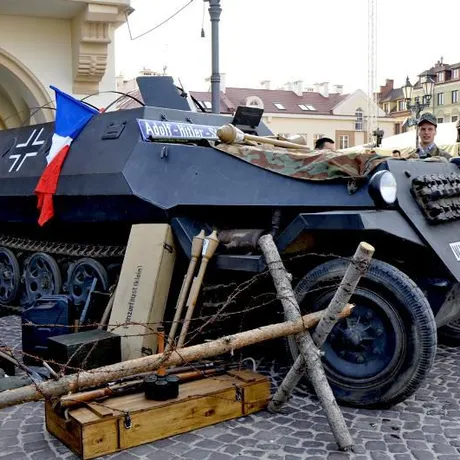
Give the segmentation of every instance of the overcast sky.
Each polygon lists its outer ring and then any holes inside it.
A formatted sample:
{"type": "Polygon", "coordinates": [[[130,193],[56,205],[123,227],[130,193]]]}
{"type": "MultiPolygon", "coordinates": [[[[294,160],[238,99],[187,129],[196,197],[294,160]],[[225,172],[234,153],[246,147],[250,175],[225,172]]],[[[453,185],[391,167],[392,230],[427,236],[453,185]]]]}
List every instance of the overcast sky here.
{"type": "MultiPolygon", "coordinates": [[[[343,84],[346,93],[359,88],[368,91],[368,0],[221,0],[222,10],[220,26],[220,71],[226,74],[227,86],[260,87],[260,80],[271,80],[274,88],[289,81],[303,80],[306,85],[329,80],[330,84],[343,84]]],[[[386,78],[395,79],[395,85],[403,85],[407,73],[414,84],[417,74],[430,67],[442,56],[448,65],[460,61],[460,50],[458,46],[460,2],[456,0],[377,0],[377,85],[384,84],[386,78]]],[[[211,27],[207,3],[200,0],[194,1],[173,19],[156,30],[136,40],[131,40],[126,23],[116,31],[116,71],[133,78],[143,66],[159,72],[167,65],[167,73],[180,80],[188,90],[206,90],[209,84],[204,80],[211,75],[211,27]],[[203,6],[205,4],[204,19],[205,38],[200,37],[203,17],[203,6]]],[[[135,11],[129,18],[132,36],[136,37],[161,22],[191,0],[131,0],[135,11]]]]}

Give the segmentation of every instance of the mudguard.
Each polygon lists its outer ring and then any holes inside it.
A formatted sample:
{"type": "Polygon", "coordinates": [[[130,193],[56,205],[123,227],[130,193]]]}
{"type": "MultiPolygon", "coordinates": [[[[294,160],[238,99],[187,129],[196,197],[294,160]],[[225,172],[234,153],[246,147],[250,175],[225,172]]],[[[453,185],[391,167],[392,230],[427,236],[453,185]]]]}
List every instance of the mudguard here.
{"type": "MultiPolygon", "coordinates": [[[[448,269],[456,280],[460,282],[460,214],[457,216],[453,214],[447,219],[434,222],[427,218],[424,211],[417,201],[413,190],[414,181],[420,180],[421,176],[428,176],[447,177],[453,175],[460,179],[459,168],[453,163],[438,163],[419,161],[398,161],[388,161],[388,168],[395,177],[398,184],[398,206],[407,221],[416,231],[425,244],[430,247],[448,269]]],[[[460,200],[460,196],[455,199],[460,200]]]]}

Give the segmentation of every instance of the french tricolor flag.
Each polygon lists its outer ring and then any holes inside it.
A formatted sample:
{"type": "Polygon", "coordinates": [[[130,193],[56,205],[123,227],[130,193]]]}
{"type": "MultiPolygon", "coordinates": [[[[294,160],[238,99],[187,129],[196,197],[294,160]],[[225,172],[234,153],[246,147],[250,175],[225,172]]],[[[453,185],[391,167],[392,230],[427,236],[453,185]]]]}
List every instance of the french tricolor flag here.
{"type": "Polygon", "coordinates": [[[52,142],[49,153],[46,158],[47,160],[47,165],[35,189],[35,193],[38,198],[37,208],[41,211],[38,222],[41,227],[54,216],[54,209],[52,196],[56,193],[58,182],[62,167],[72,143],[92,117],[99,112],[95,109],[84,103],[63,92],[54,86],[49,86],[55,91],[56,103],[55,131],[53,135],[52,142]]]}

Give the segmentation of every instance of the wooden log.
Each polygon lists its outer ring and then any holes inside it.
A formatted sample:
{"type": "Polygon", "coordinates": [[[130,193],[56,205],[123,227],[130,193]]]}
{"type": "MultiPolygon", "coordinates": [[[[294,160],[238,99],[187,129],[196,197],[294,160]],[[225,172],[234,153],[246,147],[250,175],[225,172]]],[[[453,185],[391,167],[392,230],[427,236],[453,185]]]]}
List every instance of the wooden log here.
{"type": "MultiPolygon", "coordinates": [[[[337,322],[339,318],[337,314],[349,301],[361,277],[367,270],[375,249],[367,243],[361,242],[356,251],[335,294],[331,300],[321,320],[315,330],[312,337],[315,344],[319,349],[323,345],[332,329],[337,322]]],[[[306,372],[305,361],[303,356],[300,353],[293,365],[275,394],[268,408],[270,411],[275,412],[279,410],[283,403],[287,401],[292,392],[306,372]]]]}
{"type": "MultiPolygon", "coordinates": [[[[305,316],[296,321],[289,321],[270,325],[228,336],[202,344],[173,350],[169,353],[152,355],[65,376],[57,381],[50,381],[27,386],[17,389],[0,392],[0,409],[30,401],[36,401],[46,398],[48,399],[87,388],[101,386],[114,380],[132,375],[155,370],[161,365],[173,366],[213,357],[260,342],[294,334],[307,328],[315,327],[321,319],[323,312],[319,311],[305,316]]],[[[347,306],[342,313],[342,317],[348,316],[351,311],[351,306],[347,306]]]]}
{"type": "Polygon", "coordinates": [[[321,320],[313,333],[313,339],[318,348],[322,346],[326,340],[330,332],[337,322],[339,314],[343,308],[349,301],[355,290],[355,289],[361,278],[366,272],[375,251],[374,247],[365,242],[361,242],[356,250],[352,260],[349,264],[342,280],[338,288],[328,306],[321,320]]]}
{"type": "MultiPolygon", "coordinates": [[[[356,250],[355,254],[338,288],[326,309],[312,336],[314,343],[319,349],[323,345],[332,329],[335,325],[339,318],[337,314],[349,301],[359,281],[368,268],[375,250],[369,243],[361,242],[356,250]]],[[[304,357],[300,354],[287,374],[274,396],[268,408],[270,411],[275,412],[279,410],[284,402],[288,400],[292,392],[306,372],[304,357]]]]}
{"type": "MultiPolygon", "coordinates": [[[[352,439],[342,414],[331,389],[321,362],[320,353],[306,327],[305,330],[297,333],[295,337],[300,353],[304,359],[306,372],[313,386],[325,413],[332,432],[340,450],[351,450],[353,443],[352,439]]],[[[291,284],[290,279],[271,235],[264,235],[259,240],[259,245],[264,255],[284,310],[286,319],[294,321],[301,317],[300,311],[291,284]]],[[[269,405],[269,410],[276,412],[284,401],[280,401],[274,397],[269,405]]],[[[287,381],[283,381],[280,393],[285,397],[290,394],[294,387],[285,385],[287,381]]]]}
{"type": "MultiPolygon", "coordinates": [[[[348,303],[361,277],[367,270],[375,249],[367,243],[361,242],[354,255],[337,290],[325,311],[325,312],[312,337],[315,344],[319,349],[323,345],[332,329],[339,319],[336,313],[341,311],[341,308],[348,303]]],[[[269,406],[269,410],[274,412],[280,409],[282,405],[286,401],[305,373],[305,362],[303,356],[300,354],[289,371],[280,387],[273,397],[273,401],[269,406]]]]}

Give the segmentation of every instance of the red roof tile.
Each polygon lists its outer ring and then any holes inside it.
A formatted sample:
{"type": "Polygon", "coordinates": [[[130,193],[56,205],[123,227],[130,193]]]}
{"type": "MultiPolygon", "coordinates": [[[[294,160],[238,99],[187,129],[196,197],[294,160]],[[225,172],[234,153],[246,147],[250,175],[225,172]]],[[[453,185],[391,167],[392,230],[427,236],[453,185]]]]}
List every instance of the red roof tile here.
{"type": "Polygon", "coordinates": [[[325,97],[319,93],[311,92],[305,92],[299,97],[294,91],[282,90],[255,89],[253,88],[240,88],[228,87],[225,93],[235,106],[244,105],[248,97],[255,96],[259,97],[264,102],[264,113],[279,113],[302,114],[309,113],[326,114],[330,114],[333,108],[347,96],[336,93],[330,93],[329,97],[325,97]],[[302,110],[299,106],[300,104],[313,106],[316,110],[314,111],[308,111],[302,110]],[[282,104],[285,110],[279,109],[274,105],[276,103],[282,104]]]}

